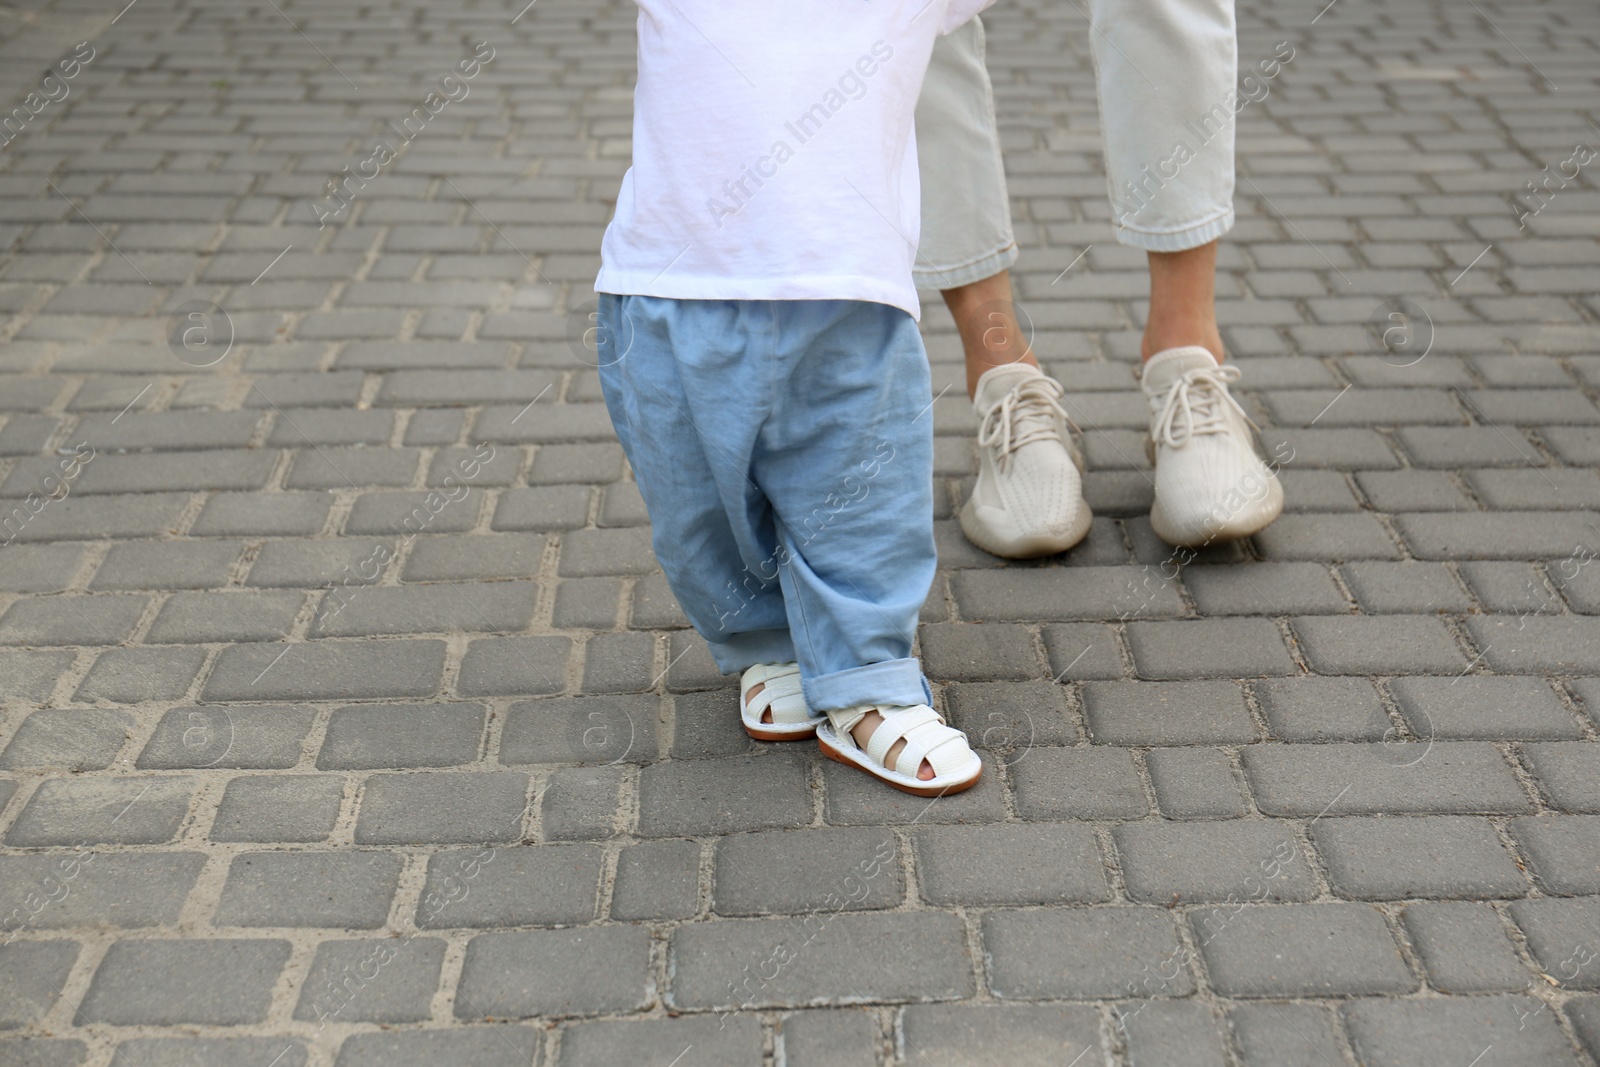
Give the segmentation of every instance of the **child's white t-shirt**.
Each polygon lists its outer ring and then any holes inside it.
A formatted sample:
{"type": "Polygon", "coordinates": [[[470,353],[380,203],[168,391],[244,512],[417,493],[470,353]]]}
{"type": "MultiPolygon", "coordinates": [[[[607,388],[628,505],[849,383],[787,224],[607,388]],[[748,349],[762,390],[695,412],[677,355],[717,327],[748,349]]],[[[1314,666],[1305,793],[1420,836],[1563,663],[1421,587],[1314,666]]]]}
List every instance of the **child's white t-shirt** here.
{"type": "Polygon", "coordinates": [[[911,273],[919,236],[920,193],[913,118],[934,40],[965,23],[994,0],[638,0],[638,65],[632,166],[623,179],[615,216],[605,234],[596,291],[687,299],[847,299],[886,303],[920,315],[911,273]]]}

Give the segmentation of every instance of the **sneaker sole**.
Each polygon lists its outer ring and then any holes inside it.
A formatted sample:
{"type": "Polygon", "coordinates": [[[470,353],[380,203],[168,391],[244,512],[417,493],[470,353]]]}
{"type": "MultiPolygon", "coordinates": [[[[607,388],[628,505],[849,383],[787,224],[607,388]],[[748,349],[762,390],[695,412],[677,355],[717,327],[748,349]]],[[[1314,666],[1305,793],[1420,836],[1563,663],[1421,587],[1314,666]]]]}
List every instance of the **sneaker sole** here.
{"type": "Polygon", "coordinates": [[[1152,529],[1161,540],[1176,547],[1199,549],[1239,540],[1254,535],[1267,527],[1281,515],[1284,503],[1281,485],[1274,480],[1274,488],[1269,505],[1264,511],[1223,524],[1202,538],[1181,533],[1170,525],[1158,499],[1153,506],[1150,515],[1152,529]]]}
{"type": "Polygon", "coordinates": [[[990,554],[1009,559],[1028,559],[1058,554],[1074,547],[1085,538],[1092,524],[1093,514],[1087,502],[1080,498],[1078,512],[1072,526],[1061,535],[1037,534],[1024,534],[1007,537],[995,534],[977,518],[975,502],[969,499],[959,514],[959,525],[969,541],[990,554]]]}

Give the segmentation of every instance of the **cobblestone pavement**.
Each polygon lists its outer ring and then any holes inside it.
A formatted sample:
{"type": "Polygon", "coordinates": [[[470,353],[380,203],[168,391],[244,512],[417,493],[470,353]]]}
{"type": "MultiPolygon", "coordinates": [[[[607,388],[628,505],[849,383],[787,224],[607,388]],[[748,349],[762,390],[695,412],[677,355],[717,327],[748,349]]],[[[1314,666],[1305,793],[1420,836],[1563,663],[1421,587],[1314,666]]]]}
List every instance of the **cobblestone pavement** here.
{"type": "Polygon", "coordinates": [[[601,230],[627,161],[634,15],[627,2],[137,3],[39,5],[24,31],[39,94],[0,147],[0,521],[0,1065],[179,1067],[1006,1064],[1482,1067],[1595,1063],[1600,1042],[1600,456],[1600,197],[1594,190],[1600,14],[1590,2],[1245,2],[1240,22],[1246,67],[1288,41],[1294,57],[1240,113],[1240,222],[1222,247],[1221,312],[1244,392],[1287,483],[1288,513],[1252,543],[1179,561],[1151,536],[1142,406],[1131,376],[1146,277],[1107,223],[1085,20],[1077,5],[1007,0],[993,13],[991,50],[1022,244],[1019,293],[1086,436],[1094,533],[1067,557],[1008,566],[965,545],[950,517],[973,472],[957,348],[945,313],[930,303],[943,562],[919,642],[941,706],[989,752],[979,788],[932,804],[893,793],[801,746],[755,745],[738,729],[733,696],[667,594],[580,335],[601,230]]]}

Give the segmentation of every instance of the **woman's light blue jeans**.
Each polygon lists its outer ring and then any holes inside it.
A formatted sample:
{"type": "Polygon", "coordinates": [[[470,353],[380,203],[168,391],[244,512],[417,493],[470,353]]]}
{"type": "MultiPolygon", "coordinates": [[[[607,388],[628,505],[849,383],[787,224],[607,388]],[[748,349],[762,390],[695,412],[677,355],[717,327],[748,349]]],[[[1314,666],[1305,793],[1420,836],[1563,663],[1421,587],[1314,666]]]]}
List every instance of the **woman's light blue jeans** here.
{"type": "Polygon", "coordinates": [[[928,685],[911,650],[918,617],[937,564],[932,523],[932,421],[929,366],[915,322],[904,311],[882,304],[851,301],[718,301],[600,294],[597,345],[604,398],[652,520],[654,550],[679,603],[725,673],[760,663],[799,661],[806,701],[816,713],[870,704],[903,705],[929,702],[928,685]]]}

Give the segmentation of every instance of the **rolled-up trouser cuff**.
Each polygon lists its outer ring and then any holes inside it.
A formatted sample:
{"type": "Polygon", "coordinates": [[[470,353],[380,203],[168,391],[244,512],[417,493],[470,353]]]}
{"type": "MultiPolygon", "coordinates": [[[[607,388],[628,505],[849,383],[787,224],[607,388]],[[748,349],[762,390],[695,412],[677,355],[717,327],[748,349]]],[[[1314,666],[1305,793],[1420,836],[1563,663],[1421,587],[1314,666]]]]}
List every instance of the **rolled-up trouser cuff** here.
{"type": "Polygon", "coordinates": [[[955,266],[937,265],[915,265],[913,271],[914,285],[920,289],[948,290],[987,279],[1013,266],[1019,256],[1019,248],[1012,242],[998,250],[969,263],[955,266]]]}
{"type": "Polygon", "coordinates": [[[758,663],[790,663],[798,660],[791,633],[786,627],[729,634],[725,641],[707,641],[713,658],[721,672],[725,674],[740,672],[758,663]]]}
{"type": "Polygon", "coordinates": [[[916,658],[883,661],[803,680],[803,691],[808,706],[814,714],[865,705],[902,706],[931,703],[931,691],[916,658]]]}
{"type": "Polygon", "coordinates": [[[1177,252],[1199,247],[1219,238],[1233,227],[1235,219],[1234,211],[1230,208],[1222,214],[1202,223],[1176,231],[1154,232],[1119,224],[1115,232],[1118,243],[1156,252],[1177,252]]]}

